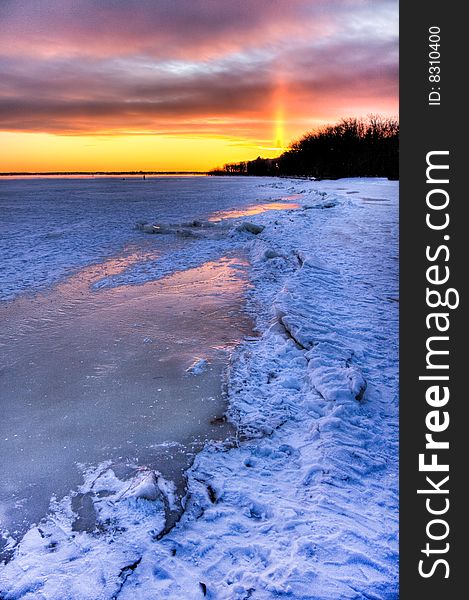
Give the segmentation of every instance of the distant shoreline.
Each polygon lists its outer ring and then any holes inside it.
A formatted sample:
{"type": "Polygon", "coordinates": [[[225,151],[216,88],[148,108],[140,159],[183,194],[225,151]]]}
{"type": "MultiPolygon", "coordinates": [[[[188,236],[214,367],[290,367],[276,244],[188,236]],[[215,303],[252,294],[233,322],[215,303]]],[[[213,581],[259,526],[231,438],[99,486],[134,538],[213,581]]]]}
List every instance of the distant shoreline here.
{"type": "Polygon", "coordinates": [[[69,175],[86,176],[100,175],[109,176],[120,176],[167,175],[207,175],[208,171],[55,171],[51,172],[0,172],[0,176],[4,177],[9,176],[65,176],[69,175]]]}

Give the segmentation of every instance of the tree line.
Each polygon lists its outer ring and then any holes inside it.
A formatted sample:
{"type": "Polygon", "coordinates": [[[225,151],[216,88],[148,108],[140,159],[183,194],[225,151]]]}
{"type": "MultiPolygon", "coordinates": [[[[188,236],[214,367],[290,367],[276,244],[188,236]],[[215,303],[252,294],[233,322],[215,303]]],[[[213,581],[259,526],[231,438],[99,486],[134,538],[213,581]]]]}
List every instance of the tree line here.
{"type": "Polygon", "coordinates": [[[333,125],[327,125],[317,130],[307,133],[300,139],[291,143],[288,149],[277,158],[267,159],[259,157],[255,160],[224,164],[223,168],[211,170],[210,175],[297,176],[334,179],[345,177],[387,177],[391,179],[399,179],[399,122],[393,118],[386,118],[375,114],[365,118],[345,118],[333,125]]]}

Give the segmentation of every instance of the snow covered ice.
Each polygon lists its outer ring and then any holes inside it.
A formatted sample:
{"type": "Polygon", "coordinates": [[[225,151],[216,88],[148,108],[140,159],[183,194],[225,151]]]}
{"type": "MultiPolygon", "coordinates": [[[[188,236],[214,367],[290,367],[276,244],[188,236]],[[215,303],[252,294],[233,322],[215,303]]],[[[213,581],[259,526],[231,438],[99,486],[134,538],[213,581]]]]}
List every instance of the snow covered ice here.
{"type": "MultiPolygon", "coordinates": [[[[235,181],[230,178],[211,178],[209,187],[206,177],[151,177],[144,181],[140,178],[89,178],[80,179],[68,178],[43,178],[13,179],[3,178],[0,182],[0,253],[2,260],[0,267],[1,298],[7,299],[29,290],[45,287],[83,266],[113,255],[125,245],[134,242],[136,238],[132,227],[139,221],[160,220],[166,222],[206,218],[216,211],[252,204],[255,199],[271,199],[271,190],[264,188],[253,189],[251,180],[235,181]]],[[[154,239],[152,249],[156,256],[154,239]]]]}
{"type": "MultiPolygon", "coordinates": [[[[106,463],[87,468],[79,493],[95,508],[99,526],[94,532],[74,529],[73,494],[52,500],[50,516],[30,528],[0,573],[0,589],[5,600],[92,600],[103,599],[208,598],[233,600],[283,598],[318,600],[398,599],[398,183],[380,179],[355,179],[317,182],[304,180],[231,178],[229,184],[207,178],[194,192],[230,184],[232,206],[213,206],[197,215],[153,214],[148,206],[127,216],[126,243],[143,244],[148,253],[93,284],[100,290],[161,279],[171,272],[191,268],[230,254],[248,256],[251,286],[247,292],[247,309],[255,320],[259,337],[249,336],[232,351],[227,379],[228,416],[237,431],[231,443],[207,443],[187,473],[187,493],[178,501],[172,481],[143,467],[130,481],[106,463]],[[192,218],[208,219],[217,211],[215,234],[202,231],[200,237],[157,236],[133,229],[138,219],[175,225],[192,218]],[[170,505],[181,501],[181,520],[165,531],[165,515],[170,505]],[[289,196],[292,205],[252,212],[255,204],[283,202],[289,196]],[[244,200],[234,199],[239,184],[244,200]],[[237,215],[228,210],[246,207],[237,215]],[[168,254],[159,239],[165,237],[168,254]]],[[[24,275],[13,275],[9,294],[28,285],[24,275]]],[[[191,382],[202,376],[206,365],[195,356],[191,382]]],[[[116,238],[123,230],[124,215],[118,214],[116,238]]],[[[98,254],[77,257],[80,261],[97,260],[98,254]]],[[[61,274],[68,269],[54,260],[61,274]]]]}

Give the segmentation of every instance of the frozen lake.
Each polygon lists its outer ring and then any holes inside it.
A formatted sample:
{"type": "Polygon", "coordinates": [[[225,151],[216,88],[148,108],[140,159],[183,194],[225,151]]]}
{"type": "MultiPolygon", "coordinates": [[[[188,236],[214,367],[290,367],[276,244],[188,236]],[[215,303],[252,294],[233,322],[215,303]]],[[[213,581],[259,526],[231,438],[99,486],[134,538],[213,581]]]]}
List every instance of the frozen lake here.
{"type": "MultiPolygon", "coordinates": [[[[225,237],[196,241],[173,235],[150,236],[134,229],[137,219],[174,223],[205,217],[215,221],[291,207],[294,199],[275,199],[265,180],[191,177],[148,179],[45,179],[0,181],[1,245],[2,262],[0,315],[1,401],[0,450],[3,462],[0,495],[0,517],[3,530],[17,536],[47,513],[51,497],[59,499],[81,484],[83,468],[111,461],[115,470],[128,478],[142,465],[158,470],[182,491],[184,472],[206,439],[223,440],[231,433],[222,417],[226,408],[221,387],[231,351],[253,329],[243,307],[248,282],[245,259],[231,249],[225,237]]],[[[93,526],[91,516],[78,512],[76,527],[93,526]]]]}
{"type": "MultiPolygon", "coordinates": [[[[268,200],[272,198],[271,178],[187,177],[167,177],[127,178],[118,177],[0,179],[0,296],[2,300],[14,297],[23,292],[46,287],[81,266],[91,264],[114,255],[128,245],[134,243],[141,244],[141,237],[132,228],[139,218],[151,221],[178,222],[193,219],[205,219],[217,211],[228,211],[248,206],[259,200],[268,200]]],[[[157,248],[167,250],[168,238],[151,243],[151,252],[157,248]]]]}

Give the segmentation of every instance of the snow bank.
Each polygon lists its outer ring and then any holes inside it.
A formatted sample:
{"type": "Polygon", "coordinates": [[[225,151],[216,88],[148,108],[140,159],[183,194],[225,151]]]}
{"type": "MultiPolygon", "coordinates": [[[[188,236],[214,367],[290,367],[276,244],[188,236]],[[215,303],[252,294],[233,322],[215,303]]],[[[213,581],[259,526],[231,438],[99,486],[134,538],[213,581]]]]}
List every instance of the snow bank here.
{"type": "Polygon", "coordinates": [[[397,566],[398,554],[397,311],[397,183],[380,180],[342,180],[334,182],[277,181],[271,192],[302,193],[300,209],[256,215],[255,224],[263,229],[254,235],[235,230],[232,235],[204,246],[214,253],[216,244],[242,246],[251,258],[252,289],[248,299],[249,310],[256,316],[260,337],[247,340],[233,355],[228,381],[229,417],[237,426],[237,437],[231,445],[209,444],[197,457],[189,473],[181,518],[173,529],[161,537],[171,485],[159,485],[157,475],[146,472],[130,486],[134,491],[145,488],[143,494],[128,494],[129,483],[120,481],[110,469],[88,474],[81,493],[91,495],[103,531],[73,531],[70,525],[73,510],[65,499],[46,522],[30,530],[0,576],[4,600],[55,600],[189,598],[268,600],[274,597],[316,600],[398,599],[397,566]],[[361,201],[362,196],[383,198],[378,207],[361,201]]]}

